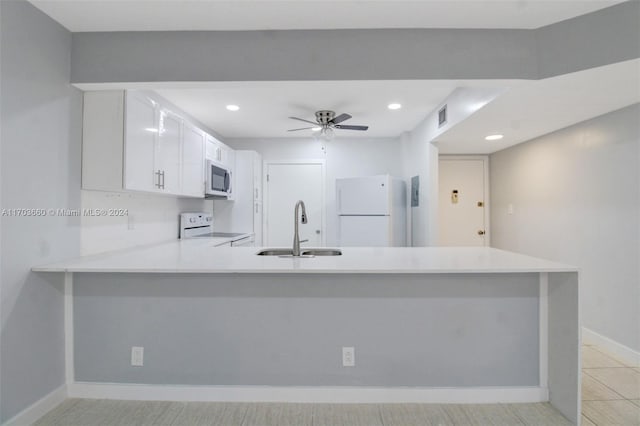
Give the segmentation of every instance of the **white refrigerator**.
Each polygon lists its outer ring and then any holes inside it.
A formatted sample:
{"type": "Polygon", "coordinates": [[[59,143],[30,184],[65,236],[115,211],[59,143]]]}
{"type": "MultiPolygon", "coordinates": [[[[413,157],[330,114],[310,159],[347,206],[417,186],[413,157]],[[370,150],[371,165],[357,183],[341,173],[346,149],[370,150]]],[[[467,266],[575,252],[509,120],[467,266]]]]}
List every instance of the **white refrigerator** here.
{"type": "Polygon", "coordinates": [[[406,185],[404,180],[386,175],[377,176],[339,179],[336,180],[336,206],[338,218],[338,245],[344,247],[363,247],[406,246],[406,185]]]}

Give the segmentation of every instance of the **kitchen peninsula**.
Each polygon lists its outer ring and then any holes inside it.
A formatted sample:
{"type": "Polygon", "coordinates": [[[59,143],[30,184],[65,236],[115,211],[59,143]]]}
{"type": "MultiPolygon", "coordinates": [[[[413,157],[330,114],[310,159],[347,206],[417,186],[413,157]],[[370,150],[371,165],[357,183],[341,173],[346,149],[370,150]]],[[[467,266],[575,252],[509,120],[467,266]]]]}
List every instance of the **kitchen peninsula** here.
{"type": "Polygon", "coordinates": [[[71,397],[188,400],[322,402],[414,402],[461,403],[549,401],[576,425],[580,414],[578,272],[573,267],[491,248],[342,248],[342,255],[299,259],[256,255],[257,247],[214,247],[210,241],[185,240],[72,260],[34,268],[53,279],[59,273],[65,273],[66,362],[68,391],[71,397]],[[144,366],[131,366],[131,347],[144,347],[144,366]],[[355,348],[354,366],[343,366],[342,348],[355,348]]]}

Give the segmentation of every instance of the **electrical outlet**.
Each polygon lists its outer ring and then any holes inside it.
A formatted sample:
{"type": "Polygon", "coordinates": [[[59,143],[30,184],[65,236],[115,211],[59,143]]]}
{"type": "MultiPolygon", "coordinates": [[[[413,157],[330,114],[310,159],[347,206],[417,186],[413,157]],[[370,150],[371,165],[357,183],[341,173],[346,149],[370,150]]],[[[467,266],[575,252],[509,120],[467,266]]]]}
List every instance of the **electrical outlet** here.
{"type": "Polygon", "coordinates": [[[342,350],[342,361],[343,367],[351,367],[355,366],[355,351],[354,347],[343,347],[342,350]]]}
{"type": "Polygon", "coordinates": [[[142,347],[135,347],[135,346],[131,348],[131,366],[143,366],[144,348],[142,347]]]}

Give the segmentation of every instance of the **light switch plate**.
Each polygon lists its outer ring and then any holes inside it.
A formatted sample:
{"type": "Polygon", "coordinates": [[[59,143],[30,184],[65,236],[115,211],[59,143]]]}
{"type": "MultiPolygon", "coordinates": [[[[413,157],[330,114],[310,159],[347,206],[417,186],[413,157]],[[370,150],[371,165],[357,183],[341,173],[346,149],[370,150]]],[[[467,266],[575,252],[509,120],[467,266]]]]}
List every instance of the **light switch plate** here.
{"type": "Polygon", "coordinates": [[[143,366],[144,351],[144,347],[135,347],[135,346],[131,348],[131,366],[143,366]]]}

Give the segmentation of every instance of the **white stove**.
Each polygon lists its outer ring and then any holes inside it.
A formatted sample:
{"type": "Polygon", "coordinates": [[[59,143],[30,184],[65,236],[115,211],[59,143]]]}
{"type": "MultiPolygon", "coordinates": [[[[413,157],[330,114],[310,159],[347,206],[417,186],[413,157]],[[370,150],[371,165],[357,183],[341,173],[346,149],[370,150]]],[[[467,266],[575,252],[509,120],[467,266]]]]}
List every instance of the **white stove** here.
{"type": "Polygon", "coordinates": [[[203,237],[213,237],[213,215],[206,213],[182,213],[180,216],[180,223],[179,238],[183,239],[203,237]]]}
{"type": "Polygon", "coordinates": [[[182,213],[180,217],[179,239],[202,238],[228,238],[232,239],[231,246],[250,245],[254,240],[253,236],[245,233],[213,232],[213,215],[209,213],[182,213]]]}

